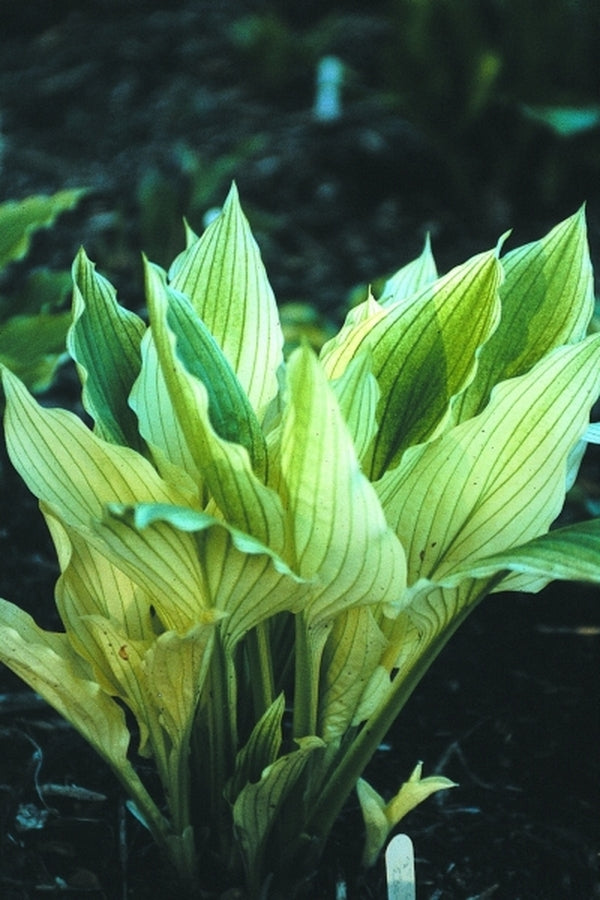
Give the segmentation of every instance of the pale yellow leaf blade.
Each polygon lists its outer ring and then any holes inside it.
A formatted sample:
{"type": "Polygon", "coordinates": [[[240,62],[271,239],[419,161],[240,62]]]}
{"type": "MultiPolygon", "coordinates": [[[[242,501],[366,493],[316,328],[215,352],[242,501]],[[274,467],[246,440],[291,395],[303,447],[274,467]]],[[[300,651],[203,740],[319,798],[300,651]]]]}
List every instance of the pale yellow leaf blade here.
{"type": "Polygon", "coordinates": [[[280,465],[283,479],[282,491],[291,522],[297,571],[303,578],[316,579],[310,603],[309,619],[323,621],[346,608],[371,603],[401,604],[405,581],[404,550],[388,526],[372,485],[361,471],[350,435],[337,401],[320,365],[309,348],[303,347],[293,352],[288,365],[288,398],[282,421],[280,465]]]}

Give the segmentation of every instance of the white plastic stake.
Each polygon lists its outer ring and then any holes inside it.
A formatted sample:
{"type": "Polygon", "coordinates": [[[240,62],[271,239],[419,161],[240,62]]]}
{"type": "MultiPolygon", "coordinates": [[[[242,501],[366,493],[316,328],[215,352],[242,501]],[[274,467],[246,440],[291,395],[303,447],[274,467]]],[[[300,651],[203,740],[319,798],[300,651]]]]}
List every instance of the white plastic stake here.
{"type": "Polygon", "coordinates": [[[414,858],[414,853],[412,841],[407,835],[401,834],[394,837],[387,847],[385,856],[387,880],[388,900],[415,900],[416,896],[414,858]]]}

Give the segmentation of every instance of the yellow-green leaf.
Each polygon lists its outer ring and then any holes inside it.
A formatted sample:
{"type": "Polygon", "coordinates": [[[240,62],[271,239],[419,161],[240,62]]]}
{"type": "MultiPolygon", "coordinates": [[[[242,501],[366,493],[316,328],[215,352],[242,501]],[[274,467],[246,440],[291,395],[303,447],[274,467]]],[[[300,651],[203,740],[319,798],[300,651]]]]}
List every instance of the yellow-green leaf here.
{"type": "Polygon", "coordinates": [[[319,720],[318,733],[327,744],[340,740],[351,724],[357,724],[356,715],[359,705],[382,656],[386,641],[369,608],[360,607],[347,610],[336,618],[324,648],[322,660],[322,678],[319,694],[319,720]]]}
{"type": "Polygon", "coordinates": [[[403,300],[433,283],[438,277],[437,269],[431,249],[430,235],[427,234],[423,250],[420,256],[401,268],[387,280],[378,300],[384,308],[403,300]]]}
{"type": "Polygon", "coordinates": [[[405,815],[435,792],[457,786],[456,784],[443,776],[431,776],[421,779],[422,763],[418,763],[408,780],[403,784],[397,794],[386,804],[381,796],[362,777],[357,783],[357,792],[366,829],[366,837],[362,863],[366,868],[374,865],[390,832],[405,815]]]}
{"type": "Polygon", "coordinates": [[[94,435],[76,416],[64,410],[42,409],[14,376],[4,369],[3,380],[6,396],[5,422],[7,445],[11,460],[33,493],[48,506],[51,512],[73,528],[149,593],[165,627],[183,631],[203,616],[201,581],[194,539],[160,523],[144,536],[122,523],[105,518],[105,506],[110,503],[162,502],[182,505],[188,500],[160,478],[150,463],[133,450],[107,443],[94,435]]]}
{"type": "Polygon", "coordinates": [[[303,578],[316,579],[307,615],[312,622],[325,621],[345,608],[379,602],[400,606],[405,582],[404,553],[402,547],[388,526],[373,487],[361,470],[348,429],[333,391],[312,351],[302,346],[291,355],[288,365],[288,400],[282,419],[281,452],[282,489],[294,539],[295,568],[303,578]]]}
{"type": "Polygon", "coordinates": [[[251,536],[233,528],[225,521],[192,509],[161,504],[140,504],[134,507],[112,505],[110,509],[112,516],[143,535],[154,528],[170,526],[184,534],[194,534],[198,563],[202,576],[201,594],[203,603],[225,615],[221,624],[221,635],[225,646],[232,649],[250,629],[282,611],[298,612],[308,587],[272,549],[264,545],[251,536]]]}

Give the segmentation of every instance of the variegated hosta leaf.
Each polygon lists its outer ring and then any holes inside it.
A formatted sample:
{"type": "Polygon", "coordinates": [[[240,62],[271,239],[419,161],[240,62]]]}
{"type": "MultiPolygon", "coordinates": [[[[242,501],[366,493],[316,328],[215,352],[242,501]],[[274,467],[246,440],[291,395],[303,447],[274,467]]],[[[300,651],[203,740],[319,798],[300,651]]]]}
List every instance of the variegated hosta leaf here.
{"type": "Polygon", "coordinates": [[[405,815],[435,792],[457,786],[456,784],[443,776],[431,776],[421,779],[422,763],[418,763],[408,780],[403,784],[398,792],[387,804],[374,788],[362,778],[357,781],[357,792],[366,829],[366,837],[362,863],[366,868],[374,865],[391,831],[405,815]]]}
{"type": "Polygon", "coordinates": [[[359,724],[356,720],[357,710],[385,648],[386,641],[369,607],[358,607],[343,612],[336,618],[324,648],[322,660],[322,680],[319,696],[319,718],[318,733],[327,744],[340,740],[351,724],[359,724]]]}
{"type": "Polygon", "coordinates": [[[286,544],[286,522],[280,499],[275,492],[265,486],[253,471],[247,446],[222,437],[212,423],[211,403],[221,404],[221,418],[232,418],[241,430],[241,419],[247,419],[246,440],[261,458],[257,460],[259,469],[265,467],[263,435],[258,435],[256,419],[246,400],[241,396],[239,383],[225,360],[214,341],[209,336],[215,357],[222,356],[212,375],[209,360],[205,360],[209,382],[213,387],[210,395],[189,353],[180,357],[180,340],[171,329],[168,319],[169,309],[178,304],[182,312],[187,301],[169,290],[155,268],[150,266],[147,271],[150,283],[148,290],[153,335],[161,367],[180,426],[195,464],[202,473],[206,484],[225,519],[234,527],[251,535],[281,554],[286,544]],[[229,390],[229,399],[219,395],[221,390],[229,390]],[[215,380],[220,371],[220,381],[215,380]]]}
{"type": "Polygon", "coordinates": [[[282,490],[292,529],[297,570],[302,577],[315,580],[306,611],[307,620],[315,624],[328,621],[344,609],[370,603],[386,603],[396,607],[401,605],[405,583],[404,550],[388,526],[373,487],[361,471],[350,435],[337,401],[320,365],[310,349],[302,346],[291,355],[288,365],[288,397],[282,420],[281,453],[282,490]]]}
{"type": "Polygon", "coordinates": [[[233,808],[234,827],[243,854],[251,888],[258,889],[262,880],[267,873],[277,867],[277,859],[264,859],[273,828],[277,826],[276,842],[284,833],[298,838],[304,811],[285,805],[288,797],[294,790],[306,766],[325,746],[318,737],[307,737],[297,740],[298,749],[279,758],[264,770],[258,782],[247,784],[238,795],[233,808]]]}
{"type": "Polygon", "coordinates": [[[417,446],[407,451],[398,469],[386,474],[376,487],[387,516],[408,551],[409,584],[423,577],[438,581],[455,568],[483,556],[513,547],[546,531],[559,512],[564,499],[567,456],[586,428],[590,409],[600,389],[600,337],[591,337],[576,345],[561,348],[548,355],[527,374],[498,385],[488,406],[480,415],[457,426],[429,444],[417,446]]]}
{"type": "Polygon", "coordinates": [[[96,433],[106,440],[138,450],[143,450],[134,414],[128,405],[129,392],[140,370],[140,343],[146,327],[141,318],[117,304],[115,289],[104,277],[98,274],[82,248],[76,258],[72,268],[73,284],[73,321],[68,337],[68,349],[77,366],[83,388],[82,399],[84,406],[94,420],[96,433]]]}
{"type": "Polygon", "coordinates": [[[188,298],[168,286],[164,272],[154,265],[146,263],[145,269],[147,298],[151,323],[160,361],[173,404],[175,404],[173,384],[167,364],[174,351],[187,372],[204,385],[208,400],[208,411],[211,424],[219,438],[238,443],[245,447],[258,470],[263,464],[264,440],[259,422],[237,377],[218,344],[196,312],[188,298]]]}
{"type": "Polygon", "coordinates": [[[5,428],[8,451],[13,463],[30,489],[54,515],[76,531],[152,596],[160,618],[166,628],[184,631],[204,616],[199,566],[193,536],[176,532],[167,525],[159,525],[150,533],[143,536],[119,522],[103,518],[107,503],[133,503],[147,501],[181,505],[188,499],[161,479],[149,462],[132,450],[105,442],[97,437],[74,415],[63,410],[42,409],[16,378],[4,369],[3,380],[6,396],[5,428]]]}
{"type": "Polygon", "coordinates": [[[438,277],[437,269],[431,249],[430,237],[427,233],[424,247],[420,256],[404,266],[387,280],[381,293],[379,301],[382,306],[386,308],[407,298],[433,283],[438,277]]]}
{"type": "Polygon", "coordinates": [[[455,421],[462,421],[480,412],[488,401],[493,387],[499,382],[526,372],[547,353],[558,346],[580,340],[585,336],[594,306],[593,275],[588,249],[583,207],[579,212],[554,228],[544,238],[511,251],[501,261],[506,276],[500,288],[502,314],[499,326],[481,351],[476,377],[453,409],[455,421]]]}
{"type": "Polygon", "coordinates": [[[476,257],[455,269],[418,293],[397,303],[381,313],[376,311],[328,343],[322,353],[323,365],[329,378],[338,378],[360,350],[369,347],[373,360],[373,372],[378,382],[381,394],[377,412],[379,430],[372,447],[371,459],[363,462],[372,479],[379,478],[385,470],[396,465],[406,447],[429,438],[442,426],[448,416],[450,400],[468,385],[475,373],[477,353],[496,327],[500,313],[498,290],[502,274],[496,250],[476,257]]]}
{"type": "Polygon", "coordinates": [[[192,242],[175,261],[169,273],[172,286],[189,297],[194,308],[219,345],[231,365],[260,421],[278,389],[277,370],[282,363],[283,339],[274,296],[255,241],[239,203],[237,188],[233,185],[220,215],[206,230],[200,239],[192,242]]]}
{"type": "Polygon", "coordinates": [[[262,544],[253,537],[231,527],[228,523],[204,513],[187,508],[160,504],[140,504],[133,507],[112,505],[109,510],[115,523],[143,535],[151,534],[154,529],[169,527],[183,535],[194,535],[199,569],[202,575],[201,595],[203,603],[222,614],[221,632],[224,645],[232,650],[250,629],[282,611],[298,612],[307,594],[308,587],[272,549],[262,544]]]}

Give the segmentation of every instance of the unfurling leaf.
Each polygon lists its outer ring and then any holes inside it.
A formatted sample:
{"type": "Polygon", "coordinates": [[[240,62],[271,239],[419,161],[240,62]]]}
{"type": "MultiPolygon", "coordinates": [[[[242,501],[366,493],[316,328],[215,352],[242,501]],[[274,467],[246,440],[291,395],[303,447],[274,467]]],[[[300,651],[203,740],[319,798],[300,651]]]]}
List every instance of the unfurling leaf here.
{"type": "Polygon", "coordinates": [[[408,779],[396,794],[388,803],[362,778],[357,782],[357,792],[366,829],[366,838],[362,861],[363,866],[368,867],[374,865],[391,831],[409,812],[435,792],[458,786],[444,776],[429,776],[421,779],[422,763],[418,763],[408,779]]]}

